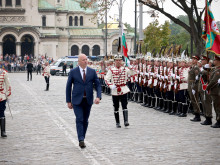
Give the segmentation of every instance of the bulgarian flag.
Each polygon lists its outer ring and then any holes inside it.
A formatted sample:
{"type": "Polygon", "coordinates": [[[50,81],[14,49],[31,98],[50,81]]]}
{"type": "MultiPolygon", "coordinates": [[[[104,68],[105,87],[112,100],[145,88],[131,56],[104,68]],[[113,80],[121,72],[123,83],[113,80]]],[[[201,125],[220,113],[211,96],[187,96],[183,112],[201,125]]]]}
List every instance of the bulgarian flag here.
{"type": "Polygon", "coordinates": [[[127,53],[128,51],[126,40],[125,35],[123,29],[122,30],[122,40],[123,52],[126,64],[127,67],[129,62],[130,64],[130,61],[129,61],[127,53]]]}
{"type": "Polygon", "coordinates": [[[205,15],[203,24],[203,28],[202,37],[206,42],[206,51],[214,52],[216,55],[220,55],[220,35],[219,30],[215,21],[214,18],[213,14],[211,10],[210,3],[209,5],[208,0],[206,0],[206,4],[205,15]]]}

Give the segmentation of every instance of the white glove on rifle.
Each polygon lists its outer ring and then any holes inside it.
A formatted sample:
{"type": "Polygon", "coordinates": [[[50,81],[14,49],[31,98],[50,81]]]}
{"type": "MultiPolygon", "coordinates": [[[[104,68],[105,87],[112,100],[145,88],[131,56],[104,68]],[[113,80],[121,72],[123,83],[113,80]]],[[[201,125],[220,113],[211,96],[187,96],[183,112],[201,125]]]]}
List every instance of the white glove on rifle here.
{"type": "Polygon", "coordinates": [[[192,89],[192,94],[195,95],[195,90],[192,89]]]}
{"type": "Polygon", "coordinates": [[[207,69],[210,68],[209,65],[210,64],[205,64],[204,67],[205,68],[207,69]]]}
{"type": "Polygon", "coordinates": [[[176,76],[176,79],[180,80],[180,76],[176,76]]]}
{"type": "Polygon", "coordinates": [[[116,89],[116,85],[112,85],[111,89],[113,90],[116,89]]]}
{"type": "Polygon", "coordinates": [[[220,84],[220,79],[218,79],[218,84],[220,84]]]}
{"type": "Polygon", "coordinates": [[[171,77],[174,78],[175,78],[175,74],[171,73],[171,77]]]}
{"type": "Polygon", "coordinates": [[[197,80],[198,80],[198,75],[194,78],[197,80]]]}

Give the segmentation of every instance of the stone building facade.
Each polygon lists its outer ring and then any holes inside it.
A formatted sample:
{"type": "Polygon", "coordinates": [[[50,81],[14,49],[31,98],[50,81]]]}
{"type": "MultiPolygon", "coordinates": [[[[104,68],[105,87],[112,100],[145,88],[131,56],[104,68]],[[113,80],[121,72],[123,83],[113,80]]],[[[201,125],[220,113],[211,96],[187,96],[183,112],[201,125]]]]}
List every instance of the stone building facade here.
{"type": "MultiPolygon", "coordinates": [[[[96,8],[85,9],[81,8],[79,3],[75,0],[0,0],[0,54],[15,54],[23,56],[26,54],[31,54],[37,57],[42,55],[46,55],[55,59],[64,56],[78,55],[82,52],[90,56],[102,55],[105,54],[105,30],[98,28],[97,20],[93,18],[96,11],[96,8]]],[[[107,50],[107,54],[116,54],[115,49],[119,34],[119,30],[117,26],[117,22],[108,24],[107,50]],[[112,24],[116,24],[113,27],[112,24]]],[[[133,45],[134,35],[127,33],[125,29],[127,43],[129,51],[128,53],[131,53],[133,49],[133,45]]]]}

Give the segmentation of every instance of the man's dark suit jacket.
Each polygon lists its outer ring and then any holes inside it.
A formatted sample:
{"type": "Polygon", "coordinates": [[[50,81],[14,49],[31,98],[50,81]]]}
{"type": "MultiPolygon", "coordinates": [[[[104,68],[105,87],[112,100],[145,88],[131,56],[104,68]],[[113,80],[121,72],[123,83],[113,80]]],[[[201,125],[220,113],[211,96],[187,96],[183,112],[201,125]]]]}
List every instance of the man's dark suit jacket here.
{"type": "Polygon", "coordinates": [[[95,84],[95,86],[97,93],[97,97],[101,99],[101,87],[100,82],[98,78],[95,70],[89,67],[87,67],[86,77],[86,81],[84,82],[81,75],[79,67],[76,67],[70,71],[66,87],[66,102],[72,102],[73,105],[79,105],[82,101],[84,94],[84,90],[86,93],[87,104],[92,105],[93,103],[93,84],[95,84]],[[72,84],[73,86],[73,91],[72,88],[72,84]],[[71,92],[72,90],[72,94],[71,96],[71,92]]]}

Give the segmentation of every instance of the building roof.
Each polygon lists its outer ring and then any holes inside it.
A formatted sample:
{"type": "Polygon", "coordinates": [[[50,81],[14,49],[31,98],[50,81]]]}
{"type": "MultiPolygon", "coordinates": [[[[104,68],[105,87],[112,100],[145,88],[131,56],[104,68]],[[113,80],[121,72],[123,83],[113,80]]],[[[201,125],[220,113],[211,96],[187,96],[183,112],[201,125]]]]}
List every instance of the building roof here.
{"type": "MultiPolygon", "coordinates": [[[[111,29],[116,30],[114,29],[119,29],[119,22],[115,20],[113,21],[112,21],[108,23],[107,24],[107,29],[111,29]]],[[[123,24],[123,29],[128,29],[124,26],[123,24]]],[[[103,29],[106,29],[106,26],[104,26],[103,29]]]]}
{"type": "Polygon", "coordinates": [[[80,6],[80,3],[74,0],[65,0],[65,4],[63,5],[57,5],[49,3],[48,0],[39,0],[38,5],[38,9],[43,10],[48,10],[65,11],[69,11],[78,12],[93,13],[97,11],[97,7],[95,5],[93,8],[89,8],[85,9],[80,6]]]}

